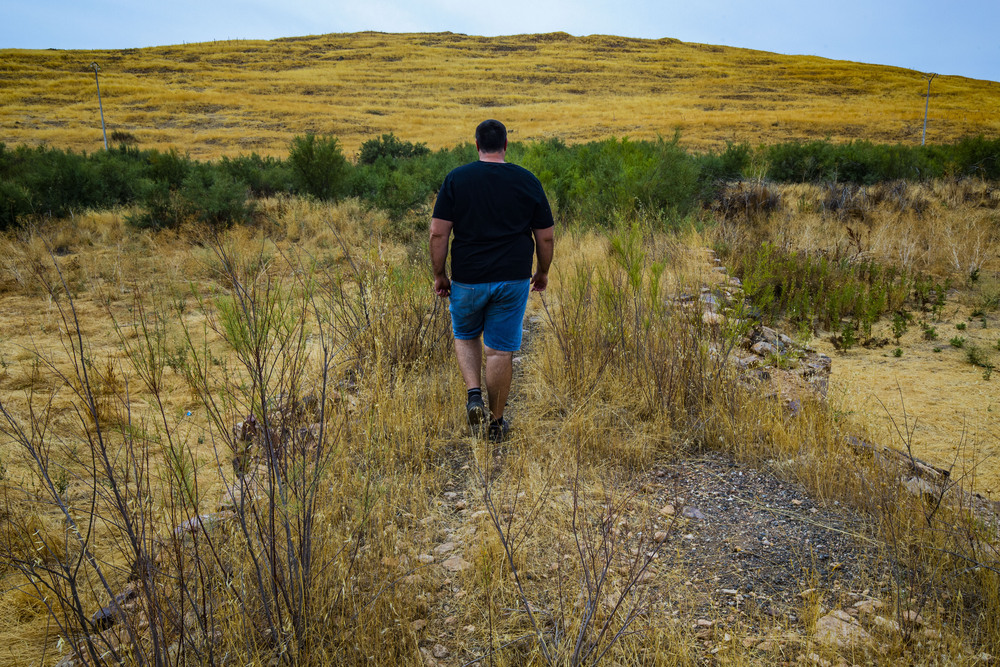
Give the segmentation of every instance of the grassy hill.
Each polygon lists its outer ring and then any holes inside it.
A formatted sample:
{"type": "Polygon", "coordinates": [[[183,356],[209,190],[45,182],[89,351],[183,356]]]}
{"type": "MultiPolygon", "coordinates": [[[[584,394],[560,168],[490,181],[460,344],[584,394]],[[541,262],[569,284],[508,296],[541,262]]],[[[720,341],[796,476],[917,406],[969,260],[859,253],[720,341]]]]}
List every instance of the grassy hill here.
{"type": "MultiPolygon", "coordinates": [[[[758,144],[793,139],[866,139],[878,142],[917,144],[921,139],[926,83],[922,73],[898,68],[681,42],[601,36],[575,37],[562,33],[491,38],[451,34],[335,34],[264,41],[231,41],[108,51],[0,50],[0,121],[4,141],[93,151],[103,146],[92,62],[99,63],[107,132],[129,133],[147,148],[177,147],[199,159],[246,153],[285,155],[291,138],[308,132],[337,136],[350,153],[364,141],[387,132],[437,149],[470,140],[473,125],[485,117],[498,117],[508,124],[514,140],[560,138],[571,143],[613,136],[653,138],[680,130],[685,144],[694,149],[716,148],[730,141],[758,144]]],[[[928,142],[949,142],[969,134],[1000,134],[1000,83],[944,75],[933,80],[928,142]]]]}
{"type": "MultiPolygon", "coordinates": [[[[330,201],[283,191],[255,198],[241,220],[202,221],[186,204],[216,199],[203,179],[176,179],[159,204],[177,217],[162,229],[142,221],[143,203],[46,215],[44,208],[0,236],[0,665],[160,664],[351,665],[524,665],[993,664],[1000,650],[999,413],[993,372],[1000,363],[1000,201],[997,183],[978,176],[909,182],[782,182],[753,179],[767,154],[755,152],[753,170],[677,220],[624,190],[636,209],[604,208],[590,220],[567,206],[548,290],[531,297],[510,407],[512,440],[496,446],[470,436],[445,302],[433,294],[426,251],[427,201],[397,216],[361,197],[330,201]]],[[[0,51],[0,141],[95,152],[102,145],[91,62],[99,62],[107,129],[148,149],[175,147],[197,159],[255,152],[285,157],[292,138],[310,132],[338,137],[349,155],[383,132],[440,149],[469,141],[473,126],[486,115],[504,119],[516,140],[670,136],[678,126],[686,149],[813,138],[919,144],[926,83],[919,72],[676,42],[553,34],[504,38],[366,33],[102,52],[0,51]]],[[[949,142],[971,133],[998,137],[1000,84],[945,76],[934,80],[928,141],[949,142]]],[[[99,171],[94,181],[42,180],[51,190],[116,181],[99,171]]],[[[606,176],[576,188],[587,201],[609,188],[606,176]]],[[[122,171],[121,184],[142,183],[140,171],[122,171]]],[[[611,151],[606,173],[627,172],[611,151]]]]}

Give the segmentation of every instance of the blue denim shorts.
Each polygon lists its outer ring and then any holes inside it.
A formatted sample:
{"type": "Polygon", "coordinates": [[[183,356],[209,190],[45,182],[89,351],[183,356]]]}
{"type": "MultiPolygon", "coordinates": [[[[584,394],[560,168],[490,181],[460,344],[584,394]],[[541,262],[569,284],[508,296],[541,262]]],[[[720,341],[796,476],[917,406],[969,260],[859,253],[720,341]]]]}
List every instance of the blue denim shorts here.
{"type": "Polygon", "coordinates": [[[531,280],[525,280],[470,284],[451,281],[450,307],[454,337],[460,340],[473,340],[482,334],[484,344],[494,350],[512,352],[520,349],[523,330],[523,322],[531,280]]]}

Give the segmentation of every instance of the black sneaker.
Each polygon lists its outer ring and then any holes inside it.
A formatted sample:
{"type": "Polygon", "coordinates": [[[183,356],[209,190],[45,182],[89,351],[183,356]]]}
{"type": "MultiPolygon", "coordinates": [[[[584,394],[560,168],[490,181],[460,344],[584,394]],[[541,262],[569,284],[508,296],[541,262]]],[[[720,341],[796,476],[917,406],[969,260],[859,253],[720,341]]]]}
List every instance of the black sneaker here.
{"type": "Polygon", "coordinates": [[[483,431],[483,427],[487,420],[486,409],[481,395],[477,395],[467,401],[467,419],[473,435],[477,437],[481,436],[483,431]]]}
{"type": "Polygon", "coordinates": [[[506,441],[509,436],[509,423],[506,419],[502,418],[499,420],[492,420],[489,425],[488,433],[488,437],[491,442],[498,443],[506,441]]]}

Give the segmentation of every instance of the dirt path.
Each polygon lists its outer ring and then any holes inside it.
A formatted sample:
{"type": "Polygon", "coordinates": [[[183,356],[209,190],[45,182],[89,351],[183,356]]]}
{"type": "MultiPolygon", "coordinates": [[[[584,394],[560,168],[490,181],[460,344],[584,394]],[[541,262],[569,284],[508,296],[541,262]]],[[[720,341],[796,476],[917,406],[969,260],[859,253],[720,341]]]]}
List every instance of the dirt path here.
{"type": "MultiPolygon", "coordinates": [[[[861,520],[836,503],[826,505],[816,502],[799,486],[779,479],[770,472],[740,464],[721,454],[692,452],[682,457],[656,460],[646,470],[629,472],[622,494],[635,518],[654,517],[648,529],[666,536],[649,569],[649,616],[654,624],[671,624],[695,643],[702,660],[711,661],[719,651],[733,651],[732,637],[741,637],[736,649],[759,659],[795,659],[807,646],[808,609],[846,608],[856,615],[854,604],[869,598],[889,581],[870,582],[865,576],[876,553],[857,528],[861,520]]],[[[489,619],[469,611],[470,569],[475,567],[472,545],[482,542],[482,531],[491,531],[472,448],[485,445],[467,437],[451,441],[444,456],[448,477],[436,502],[436,512],[424,519],[431,542],[419,559],[428,566],[422,577],[428,613],[411,623],[427,665],[463,665],[484,657],[488,651],[482,640],[489,619]]],[[[510,410],[517,417],[525,364],[517,363],[510,410]]],[[[529,321],[523,356],[532,354],[531,340],[541,321],[529,321]]],[[[503,447],[493,449],[493,463],[501,467],[506,453],[503,447]]]]}

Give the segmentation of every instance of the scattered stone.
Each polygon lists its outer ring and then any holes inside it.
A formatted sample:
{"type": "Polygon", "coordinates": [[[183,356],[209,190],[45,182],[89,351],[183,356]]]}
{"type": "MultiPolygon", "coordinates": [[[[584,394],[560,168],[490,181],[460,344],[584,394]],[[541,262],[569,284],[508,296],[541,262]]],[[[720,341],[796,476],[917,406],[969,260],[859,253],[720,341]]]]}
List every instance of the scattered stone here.
{"type": "Polygon", "coordinates": [[[665,542],[668,536],[668,533],[664,531],[657,531],[653,537],[654,542],[661,543],[665,542]]]}
{"type": "Polygon", "coordinates": [[[471,563],[456,555],[446,560],[442,564],[444,568],[451,572],[461,572],[471,567],[471,563]]]}
{"type": "Polygon", "coordinates": [[[926,495],[931,496],[936,496],[938,491],[937,487],[921,477],[914,476],[903,482],[904,488],[912,495],[919,497],[926,495]]]}
{"type": "Polygon", "coordinates": [[[463,627],[463,632],[467,633],[465,634],[470,634],[474,633],[476,629],[476,625],[468,625],[463,627]]]}
{"type": "Polygon", "coordinates": [[[810,653],[806,658],[806,659],[819,667],[832,667],[832,663],[815,653],[810,653]]]}
{"type": "Polygon", "coordinates": [[[446,542],[434,548],[433,552],[437,555],[443,555],[449,553],[455,549],[457,545],[453,542],[446,542]]]}
{"type": "Polygon", "coordinates": [[[672,504],[668,504],[659,510],[659,515],[667,517],[671,517],[675,515],[675,509],[672,504]]]}
{"type": "Polygon", "coordinates": [[[692,507],[685,507],[682,511],[683,516],[690,519],[701,520],[705,520],[706,518],[702,512],[696,508],[692,507]]]}
{"type": "Polygon", "coordinates": [[[878,600],[862,600],[855,603],[854,606],[861,614],[873,614],[884,607],[884,603],[878,600]]]}
{"type": "Polygon", "coordinates": [[[442,659],[446,658],[450,655],[450,651],[444,645],[440,644],[435,644],[433,648],[432,653],[433,657],[438,659],[442,659]]]}
{"type": "Polygon", "coordinates": [[[765,341],[757,342],[750,348],[754,353],[762,357],[770,356],[776,354],[776,350],[775,346],[765,341]]]}
{"type": "Polygon", "coordinates": [[[703,323],[708,326],[720,326],[725,322],[725,318],[723,315],[709,311],[704,311],[702,318],[703,323]]]}
{"type": "Polygon", "coordinates": [[[411,627],[414,632],[419,632],[424,629],[428,625],[428,621],[425,619],[419,619],[411,622],[411,627]]]}
{"type": "Polygon", "coordinates": [[[433,555],[427,554],[421,554],[417,556],[419,562],[425,564],[433,563],[435,559],[433,555]]]}
{"type": "Polygon", "coordinates": [[[460,500],[456,502],[455,506],[457,510],[463,510],[467,508],[468,504],[466,500],[460,500]]]}
{"type": "Polygon", "coordinates": [[[833,648],[851,648],[871,640],[871,636],[862,628],[854,622],[845,620],[834,613],[821,617],[816,623],[815,634],[816,640],[820,643],[833,648]]]}
{"type": "Polygon", "coordinates": [[[178,525],[174,530],[175,536],[181,537],[185,534],[195,534],[202,531],[208,531],[216,526],[234,518],[235,514],[230,511],[221,511],[213,514],[200,515],[187,520],[178,525]]]}
{"type": "Polygon", "coordinates": [[[924,619],[914,610],[908,610],[903,612],[902,619],[904,623],[916,627],[921,627],[924,623],[924,619]]]}

